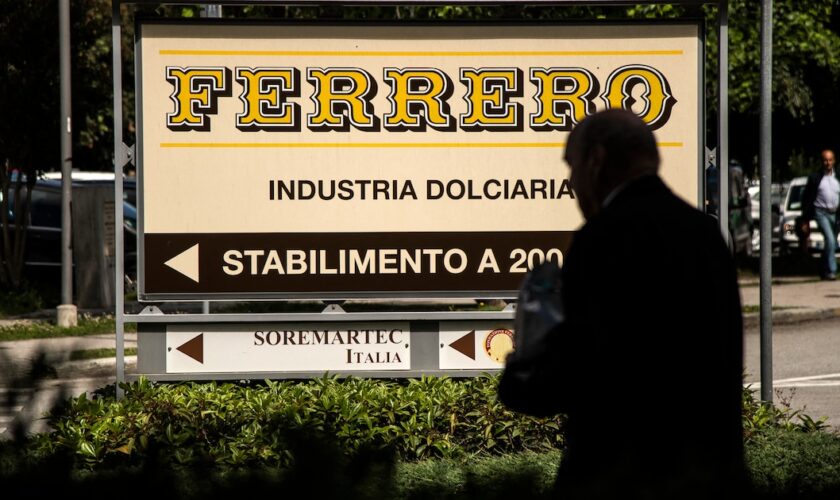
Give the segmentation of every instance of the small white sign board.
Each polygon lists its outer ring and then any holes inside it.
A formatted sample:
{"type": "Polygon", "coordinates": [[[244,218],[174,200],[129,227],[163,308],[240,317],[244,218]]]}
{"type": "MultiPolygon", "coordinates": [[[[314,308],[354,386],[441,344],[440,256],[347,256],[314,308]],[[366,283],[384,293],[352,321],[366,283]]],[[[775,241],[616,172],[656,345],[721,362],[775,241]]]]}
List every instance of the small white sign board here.
{"type": "Polygon", "coordinates": [[[463,322],[441,323],[439,335],[439,368],[443,370],[454,369],[503,369],[507,354],[513,349],[513,331],[509,322],[487,321],[485,322],[463,322]]]}
{"type": "Polygon", "coordinates": [[[408,322],[371,323],[245,324],[181,324],[166,325],[166,373],[282,372],[369,371],[410,369],[410,331],[408,322]]]}

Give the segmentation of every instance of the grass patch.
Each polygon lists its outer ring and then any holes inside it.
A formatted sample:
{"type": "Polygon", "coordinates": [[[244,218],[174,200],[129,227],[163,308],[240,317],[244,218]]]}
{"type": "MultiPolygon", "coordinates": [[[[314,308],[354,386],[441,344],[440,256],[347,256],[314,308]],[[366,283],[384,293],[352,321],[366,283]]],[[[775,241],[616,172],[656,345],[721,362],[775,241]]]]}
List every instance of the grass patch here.
{"type": "MultiPolygon", "coordinates": [[[[742,313],[744,314],[759,313],[761,308],[760,309],[760,305],[743,305],[742,308],[742,313]]],[[[774,306],[770,309],[773,311],[778,311],[790,309],[794,309],[797,307],[789,306],[774,306]]]]}
{"type": "MultiPolygon", "coordinates": [[[[113,333],[116,328],[114,316],[100,316],[96,317],[83,315],[79,317],[78,325],[74,327],[62,328],[49,321],[37,321],[21,323],[8,326],[0,327],[0,341],[8,341],[44,338],[53,338],[73,336],[86,336],[91,335],[113,333]]],[[[136,323],[125,323],[125,332],[136,332],[136,323]]]]}
{"type": "MultiPolygon", "coordinates": [[[[116,348],[100,348],[98,349],[75,350],[70,353],[69,360],[72,361],[108,358],[116,358],[116,348]]],[[[125,348],[124,356],[133,356],[137,354],[137,348],[125,348]]]]}

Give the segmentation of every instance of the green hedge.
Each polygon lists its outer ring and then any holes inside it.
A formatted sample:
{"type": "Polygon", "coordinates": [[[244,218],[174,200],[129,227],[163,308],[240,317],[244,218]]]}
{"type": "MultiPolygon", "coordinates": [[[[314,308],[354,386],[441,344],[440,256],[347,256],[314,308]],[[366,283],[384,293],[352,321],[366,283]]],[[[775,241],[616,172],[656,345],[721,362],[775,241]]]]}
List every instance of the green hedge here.
{"type": "Polygon", "coordinates": [[[500,454],[521,451],[548,451],[563,446],[562,417],[542,419],[512,413],[496,400],[497,377],[458,380],[431,377],[401,381],[386,380],[321,378],[304,382],[266,382],[260,385],[218,384],[214,383],[154,384],[144,380],[126,386],[126,397],[117,403],[112,397],[74,398],[51,419],[52,433],[36,436],[31,447],[36,456],[46,456],[69,451],[80,468],[92,469],[144,462],[154,452],[178,465],[207,464],[224,468],[258,465],[287,466],[294,461],[287,442],[299,433],[327,435],[345,453],[351,455],[363,449],[390,449],[402,460],[416,460],[434,457],[451,458],[480,453],[500,454]]]}
{"type": "MultiPolygon", "coordinates": [[[[118,494],[121,500],[136,498],[160,500],[171,498],[203,500],[240,498],[245,490],[250,497],[294,498],[293,493],[304,492],[307,498],[414,500],[511,499],[521,500],[551,498],[551,488],[561,456],[559,451],[537,453],[529,452],[491,456],[487,455],[411,462],[394,461],[391,455],[364,452],[350,458],[316,441],[295,443],[298,460],[291,467],[282,469],[254,468],[224,472],[197,467],[170,469],[152,461],[141,467],[122,467],[94,472],[70,473],[71,458],[57,455],[46,461],[28,464],[2,452],[10,447],[0,446],[0,486],[6,498],[55,498],[55,491],[60,491],[63,498],[106,499],[118,494]]],[[[776,499],[840,498],[840,437],[827,433],[808,433],[773,430],[747,443],[746,456],[754,487],[749,498],[776,499]]]]}
{"type": "MultiPolygon", "coordinates": [[[[57,487],[71,497],[82,495],[90,500],[119,490],[122,498],[231,498],[247,488],[251,494],[305,491],[308,498],[473,499],[545,497],[550,491],[563,446],[562,417],[538,419],[511,413],[496,401],[497,376],[472,379],[425,378],[417,380],[378,380],[324,378],[300,382],[154,384],[144,380],[124,386],[127,396],[118,403],[108,391],[66,400],[49,419],[54,431],[14,443],[0,443],[0,491],[46,499],[57,487]]],[[[764,498],[840,498],[840,436],[825,431],[825,423],[785,407],[778,408],[757,402],[751,389],[744,390],[744,417],[746,458],[757,496],[764,498]]]]}
{"type": "Polygon", "coordinates": [[[822,432],[802,432],[770,429],[753,439],[745,448],[745,454],[752,481],[757,491],[768,496],[799,498],[840,498],[840,436],[834,433],[822,432]]]}

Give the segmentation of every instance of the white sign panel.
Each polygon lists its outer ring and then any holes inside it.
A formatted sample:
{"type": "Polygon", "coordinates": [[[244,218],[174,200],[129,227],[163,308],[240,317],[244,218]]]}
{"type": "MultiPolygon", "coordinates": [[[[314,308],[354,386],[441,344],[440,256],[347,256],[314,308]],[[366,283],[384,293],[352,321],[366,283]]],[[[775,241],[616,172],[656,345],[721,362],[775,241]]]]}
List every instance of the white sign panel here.
{"type": "Polygon", "coordinates": [[[246,324],[166,325],[166,373],[285,372],[298,372],[410,370],[410,331],[408,321],[383,323],[246,324]]]}
{"type": "Polygon", "coordinates": [[[458,369],[503,369],[507,355],[513,350],[513,331],[509,322],[489,321],[485,322],[457,322],[440,324],[439,343],[439,368],[443,370],[458,369]]]}
{"type": "Polygon", "coordinates": [[[181,23],[146,21],[138,24],[137,73],[141,268],[138,293],[142,300],[258,297],[263,298],[417,296],[484,296],[483,291],[513,297],[525,273],[537,262],[548,259],[560,264],[574,233],[583,221],[563,157],[569,131],[587,116],[604,109],[626,109],[638,115],[655,133],[662,160],[661,177],[677,194],[698,207],[699,168],[702,160],[702,27],[696,23],[658,24],[510,24],[417,26],[301,24],[181,23]]]}

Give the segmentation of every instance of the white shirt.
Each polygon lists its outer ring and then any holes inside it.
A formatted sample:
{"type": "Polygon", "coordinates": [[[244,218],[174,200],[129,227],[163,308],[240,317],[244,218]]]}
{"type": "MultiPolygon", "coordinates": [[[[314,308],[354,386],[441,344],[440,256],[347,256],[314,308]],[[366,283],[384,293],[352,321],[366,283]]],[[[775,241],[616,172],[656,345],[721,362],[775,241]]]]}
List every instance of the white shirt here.
{"type": "Polygon", "coordinates": [[[840,202],[840,183],[832,172],[823,176],[818,187],[817,196],[814,205],[817,208],[823,209],[831,212],[836,211],[840,202]]]}

